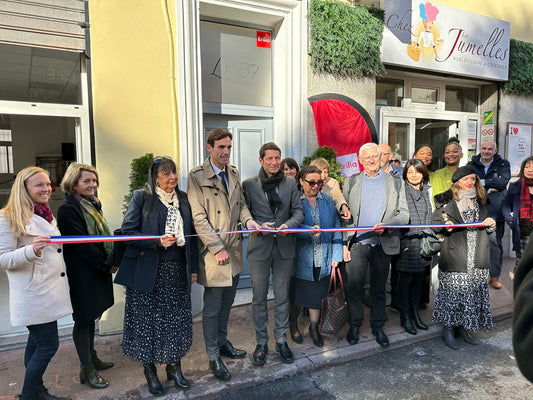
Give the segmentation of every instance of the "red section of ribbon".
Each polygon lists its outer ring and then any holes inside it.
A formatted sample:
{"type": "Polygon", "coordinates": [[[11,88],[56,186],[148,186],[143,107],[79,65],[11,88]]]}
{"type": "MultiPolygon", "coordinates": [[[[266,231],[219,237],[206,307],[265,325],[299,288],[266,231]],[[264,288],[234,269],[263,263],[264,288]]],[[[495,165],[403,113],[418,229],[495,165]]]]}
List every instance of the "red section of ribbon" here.
{"type": "Polygon", "coordinates": [[[319,146],[331,146],[336,152],[338,156],[357,153],[362,145],[372,141],[369,128],[364,118],[355,108],[343,101],[335,99],[326,99],[311,102],[311,106],[313,110],[318,142],[319,146]]]}

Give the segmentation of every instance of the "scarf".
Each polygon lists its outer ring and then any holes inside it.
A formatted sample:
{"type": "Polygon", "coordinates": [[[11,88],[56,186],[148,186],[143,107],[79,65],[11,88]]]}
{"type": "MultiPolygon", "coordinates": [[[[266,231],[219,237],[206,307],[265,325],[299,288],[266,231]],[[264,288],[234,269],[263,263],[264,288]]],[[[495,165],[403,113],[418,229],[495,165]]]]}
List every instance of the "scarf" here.
{"type": "MultiPolygon", "coordinates": [[[[101,202],[95,196],[85,197],[75,193],[74,198],[79,202],[86,224],[89,235],[109,235],[111,234],[107,223],[101,211],[101,202]]],[[[103,242],[104,248],[107,254],[109,255],[113,249],[113,242],[103,242]]]]}
{"type": "Polygon", "coordinates": [[[40,205],[42,204],[34,204],[34,214],[45,219],[48,223],[51,223],[53,219],[54,218],[51,210],[48,205],[49,204],[40,205]]]}
{"type": "Polygon", "coordinates": [[[167,208],[167,216],[165,226],[165,234],[171,234],[177,238],[177,246],[185,246],[185,240],[183,228],[183,221],[179,209],[179,200],[175,191],[168,193],[156,186],[155,189],[157,195],[159,199],[167,208]]]}
{"type": "Polygon", "coordinates": [[[474,186],[473,188],[466,190],[459,190],[459,200],[457,201],[457,205],[460,212],[462,214],[469,209],[469,206],[471,202],[476,200],[477,196],[476,188],[474,186]]]}
{"type": "Polygon", "coordinates": [[[276,190],[276,186],[277,188],[285,176],[281,169],[273,176],[269,178],[264,169],[265,168],[261,168],[258,176],[261,182],[263,191],[266,193],[270,208],[273,214],[275,212],[277,207],[281,205],[282,203],[276,190]]]}
{"type": "Polygon", "coordinates": [[[529,191],[529,187],[533,186],[533,179],[528,179],[524,177],[521,177],[521,182],[520,205],[520,213],[519,215],[520,219],[525,219],[533,222],[533,202],[531,198],[531,195],[529,191]]]}

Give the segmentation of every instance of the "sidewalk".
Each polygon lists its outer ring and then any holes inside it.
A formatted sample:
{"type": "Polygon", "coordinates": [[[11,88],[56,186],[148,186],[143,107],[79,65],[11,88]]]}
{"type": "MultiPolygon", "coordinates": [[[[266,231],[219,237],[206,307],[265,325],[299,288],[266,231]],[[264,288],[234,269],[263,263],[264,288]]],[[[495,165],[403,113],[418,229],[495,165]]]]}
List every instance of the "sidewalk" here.
{"type": "MultiPolygon", "coordinates": [[[[385,327],[391,345],[385,350],[376,343],[368,325],[368,309],[360,334],[360,342],[352,347],[344,340],[348,327],[344,328],[339,339],[325,338],[325,346],[319,349],[313,345],[307,329],[308,319],[300,316],[300,329],[304,337],[304,343],[298,346],[288,337],[288,343],[296,358],[293,364],[283,364],[275,350],[275,342],[270,338],[267,363],[260,367],[252,365],[251,355],[255,347],[255,333],[252,326],[250,305],[237,306],[232,309],[228,338],[236,347],[245,349],[249,354],[242,360],[223,359],[232,375],[230,383],[215,380],[209,370],[202,334],[201,318],[195,318],[193,328],[194,336],[192,349],[182,361],[184,374],[192,384],[188,392],[179,391],[169,382],[165,383],[164,368],[159,367],[159,376],[166,389],[161,399],[212,399],[223,394],[281,378],[332,366],[429,339],[441,335],[441,326],[431,322],[432,303],[426,310],[421,310],[422,319],[431,326],[428,331],[419,331],[415,336],[407,334],[400,326],[399,314],[387,308],[389,320],[385,327]]],[[[52,394],[71,397],[77,400],[145,399],[154,398],[148,391],[141,366],[136,362],[123,356],[121,350],[122,335],[99,336],[95,347],[103,360],[115,362],[115,366],[101,374],[111,383],[107,389],[97,390],[79,384],[79,362],[71,339],[63,340],[44,377],[45,384],[52,394]]],[[[0,400],[14,400],[21,390],[24,372],[23,360],[24,348],[2,351],[0,363],[0,400]]],[[[514,265],[514,259],[505,258],[501,279],[504,286],[501,290],[489,289],[494,322],[510,317],[512,312],[512,282],[508,276],[514,265]]],[[[269,333],[272,333],[272,321],[269,322],[269,333]]],[[[270,320],[274,319],[270,310],[270,320]]]]}

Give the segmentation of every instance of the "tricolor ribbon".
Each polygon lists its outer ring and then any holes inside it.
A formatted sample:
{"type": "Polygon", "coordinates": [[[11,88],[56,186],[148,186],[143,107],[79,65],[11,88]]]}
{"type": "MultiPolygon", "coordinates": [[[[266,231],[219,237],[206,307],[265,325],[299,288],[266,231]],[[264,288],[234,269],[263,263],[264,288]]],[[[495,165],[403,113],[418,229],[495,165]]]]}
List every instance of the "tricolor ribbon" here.
{"type": "MultiPolygon", "coordinates": [[[[401,229],[405,228],[409,229],[414,228],[426,229],[437,228],[469,228],[467,227],[482,228],[486,226],[481,221],[472,223],[444,224],[433,225],[429,224],[382,225],[376,228],[373,226],[322,228],[317,229],[311,228],[288,228],[280,230],[262,228],[255,230],[239,230],[188,235],[188,237],[201,236],[252,233],[305,233],[328,232],[350,232],[371,231],[377,229],[401,229]]],[[[91,235],[87,236],[50,236],[50,243],[61,244],[86,243],[124,241],[160,239],[166,236],[142,235],[126,235],[106,236],[91,235]]]]}

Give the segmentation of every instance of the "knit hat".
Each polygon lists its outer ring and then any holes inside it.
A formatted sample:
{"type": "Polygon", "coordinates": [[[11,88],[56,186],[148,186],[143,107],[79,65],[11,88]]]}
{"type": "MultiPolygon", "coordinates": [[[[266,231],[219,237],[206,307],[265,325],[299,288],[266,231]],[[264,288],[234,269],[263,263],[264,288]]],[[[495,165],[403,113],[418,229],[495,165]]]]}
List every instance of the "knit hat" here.
{"type": "Polygon", "coordinates": [[[453,174],[452,177],[452,182],[454,183],[464,177],[472,174],[476,174],[476,172],[475,168],[471,165],[467,165],[457,169],[453,174]]]}

